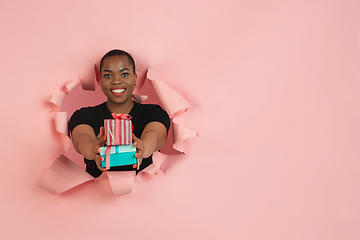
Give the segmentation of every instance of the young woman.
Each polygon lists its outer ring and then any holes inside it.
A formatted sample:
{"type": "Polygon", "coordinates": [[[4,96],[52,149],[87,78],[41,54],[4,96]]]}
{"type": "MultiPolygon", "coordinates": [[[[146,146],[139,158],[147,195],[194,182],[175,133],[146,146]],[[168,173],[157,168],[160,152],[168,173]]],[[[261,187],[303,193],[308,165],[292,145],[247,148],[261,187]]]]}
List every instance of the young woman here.
{"type": "MultiPolygon", "coordinates": [[[[105,54],[101,60],[100,65],[100,78],[102,90],[108,101],[93,107],[87,107],[76,110],[70,119],[69,125],[75,150],[84,156],[84,160],[86,164],[86,171],[95,177],[99,177],[105,169],[101,167],[100,147],[104,145],[105,141],[104,126],[104,119],[113,119],[111,113],[122,114],[128,114],[132,116],[133,132],[133,141],[137,151],[136,156],[140,167],[137,172],[142,170],[152,163],[152,153],[162,148],[166,141],[168,132],[170,125],[170,120],[168,115],[159,105],[147,104],[140,104],[132,100],[132,94],[136,85],[137,75],[135,71],[135,64],[131,55],[124,51],[120,50],[112,50],[105,54]]],[[[121,171],[134,170],[132,166],[121,166],[117,167],[111,167],[108,171],[121,171]]]]}

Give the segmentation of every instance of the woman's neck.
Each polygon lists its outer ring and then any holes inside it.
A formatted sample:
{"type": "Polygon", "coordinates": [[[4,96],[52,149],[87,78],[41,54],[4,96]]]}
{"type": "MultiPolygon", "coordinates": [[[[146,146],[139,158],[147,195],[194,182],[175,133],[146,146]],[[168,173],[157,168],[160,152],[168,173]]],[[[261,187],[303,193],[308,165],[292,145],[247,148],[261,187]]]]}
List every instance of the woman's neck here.
{"type": "Polygon", "coordinates": [[[108,108],[110,112],[118,114],[128,114],[131,110],[133,107],[134,103],[131,98],[130,100],[132,101],[128,101],[123,103],[116,103],[108,101],[107,104],[107,108],[108,108]]]}

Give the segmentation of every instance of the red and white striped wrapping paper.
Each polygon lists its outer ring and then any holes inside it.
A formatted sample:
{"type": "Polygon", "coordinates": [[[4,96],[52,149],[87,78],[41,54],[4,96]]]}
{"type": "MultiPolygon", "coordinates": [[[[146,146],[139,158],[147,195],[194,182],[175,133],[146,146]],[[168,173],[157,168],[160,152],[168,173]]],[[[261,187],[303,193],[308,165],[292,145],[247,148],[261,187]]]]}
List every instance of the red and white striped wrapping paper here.
{"type": "Polygon", "coordinates": [[[104,120],[104,124],[106,139],[106,145],[128,145],[132,144],[132,127],[131,116],[127,114],[114,114],[114,113],[111,115],[115,118],[113,119],[106,119],[104,120]]]}

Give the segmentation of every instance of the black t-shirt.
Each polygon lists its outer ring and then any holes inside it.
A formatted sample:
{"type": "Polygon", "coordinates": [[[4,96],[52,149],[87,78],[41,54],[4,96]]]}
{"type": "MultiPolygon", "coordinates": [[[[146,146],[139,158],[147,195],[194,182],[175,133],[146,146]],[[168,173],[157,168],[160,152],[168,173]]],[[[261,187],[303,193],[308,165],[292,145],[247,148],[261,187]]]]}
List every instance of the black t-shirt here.
{"type": "MultiPolygon", "coordinates": [[[[170,120],[168,115],[159,105],[149,104],[141,104],[134,102],[134,106],[128,114],[132,116],[133,132],[136,137],[140,138],[143,131],[145,127],[148,123],[156,121],[161,123],[165,126],[168,132],[170,125],[170,120]]],[[[101,104],[93,107],[86,107],[75,111],[71,117],[69,123],[69,130],[72,134],[73,129],[77,126],[81,124],[86,124],[92,127],[94,131],[96,136],[99,134],[100,128],[102,126],[104,126],[104,119],[113,119],[111,113],[107,107],[107,101],[101,104]]],[[[86,165],[86,171],[94,177],[98,177],[103,173],[97,167],[95,161],[84,158],[84,161],[86,165]]],[[[152,163],[152,154],[151,156],[142,160],[142,163],[137,173],[142,170],[148,166],[152,163]]],[[[135,170],[130,166],[120,166],[116,167],[111,167],[108,171],[124,171],[135,170]]]]}

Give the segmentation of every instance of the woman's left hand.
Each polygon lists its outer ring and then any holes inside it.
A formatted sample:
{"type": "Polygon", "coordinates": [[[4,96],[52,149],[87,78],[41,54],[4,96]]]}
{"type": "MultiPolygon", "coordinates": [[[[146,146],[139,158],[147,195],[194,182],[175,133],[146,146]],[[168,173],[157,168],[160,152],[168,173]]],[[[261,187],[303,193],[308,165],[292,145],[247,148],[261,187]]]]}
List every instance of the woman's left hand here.
{"type": "Polygon", "coordinates": [[[135,156],[137,159],[137,168],[139,169],[140,166],[142,162],[144,150],[144,145],[142,141],[133,134],[132,138],[132,142],[133,142],[136,148],[136,152],[135,156]]]}

